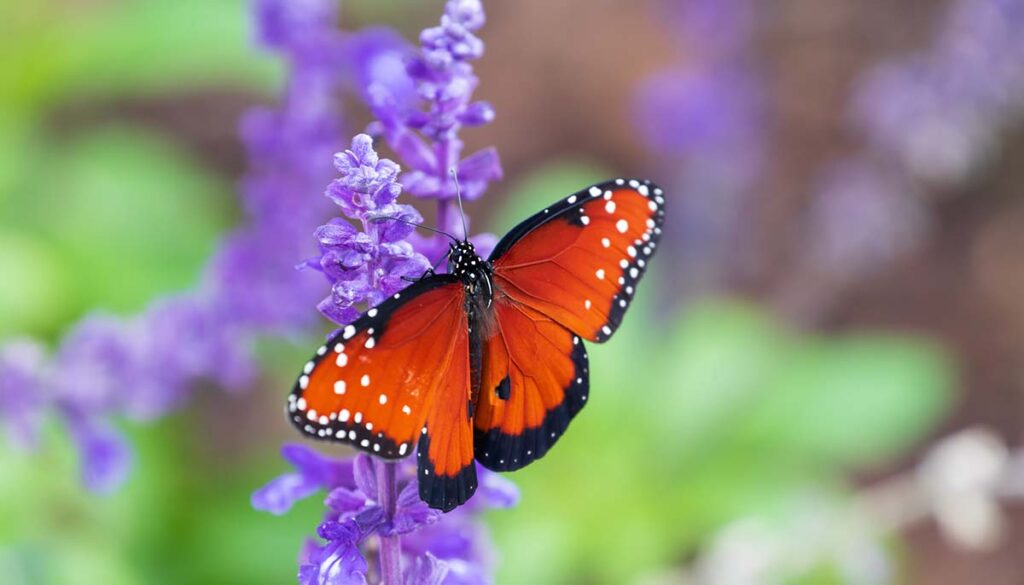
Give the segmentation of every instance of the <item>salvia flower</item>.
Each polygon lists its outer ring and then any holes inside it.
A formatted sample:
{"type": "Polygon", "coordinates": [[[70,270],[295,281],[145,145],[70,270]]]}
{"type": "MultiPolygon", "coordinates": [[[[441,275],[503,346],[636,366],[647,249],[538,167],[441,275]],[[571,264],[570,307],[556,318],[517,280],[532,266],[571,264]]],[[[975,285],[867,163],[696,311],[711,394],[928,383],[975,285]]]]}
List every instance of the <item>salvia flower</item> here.
{"type": "Polygon", "coordinates": [[[379,475],[375,467],[382,465],[366,454],[352,459],[332,459],[301,445],[287,445],[281,452],[295,469],[277,478],[253,494],[252,503],[255,508],[278,514],[284,513],[297,501],[321,491],[326,492],[324,518],[316,532],[322,542],[308,541],[300,556],[299,582],[312,585],[364,583],[370,570],[365,554],[380,547],[380,538],[402,535],[401,544],[405,582],[411,585],[426,582],[450,585],[489,583],[495,558],[485,531],[476,518],[485,509],[512,507],[518,502],[518,493],[514,485],[498,475],[478,467],[480,486],[475,498],[465,506],[446,514],[429,508],[419,499],[414,463],[408,460],[398,463],[397,497],[391,514],[379,499],[379,475]]]}
{"type": "Polygon", "coordinates": [[[391,160],[378,158],[369,135],[361,134],[354,138],[350,149],[335,155],[335,166],[342,176],[329,185],[327,194],[349,218],[360,222],[363,230],[358,230],[345,220],[335,218],[314,232],[321,251],[320,257],[306,263],[322,272],[331,283],[331,294],[318,305],[320,311],[338,324],[348,324],[360,314],[355,305],[365,302],[373,306],[403,288],[408,280],[422,276],[430,266],[429,261],[404,240],[423,219],[413,207],[395,202],[403,188],[398,182],[400,167],[391,160]]]}
{"type": "Polygon", "coordinates": [[[415,84],[417,100],[405,99],[381,84],[371,85],[368,92],[371,109],[378,120],[369,126],[369,133],[382,135],[409,168],[404,180],[406,191],[413,195],[441,200],[438,222],[443,230],[448,226],[447,205],[456,195],[456,184],[449,171],[456,170],[464,199],[479,199],[490,182],[501,178],[502,172],[496,149],[487,148],[462,158],[463,143],[458,135],[461,127],[487,124],[495,118],[493,107],[487,101],[473,101],[473,94],[479,82],[470,62],[483,56],[484,44],[474,33],[485,24],[484,10],[479,0],[449,0],[439,26],[426,29],[420,34],[421,50],[409,60],[405,71],[415,84]]]}

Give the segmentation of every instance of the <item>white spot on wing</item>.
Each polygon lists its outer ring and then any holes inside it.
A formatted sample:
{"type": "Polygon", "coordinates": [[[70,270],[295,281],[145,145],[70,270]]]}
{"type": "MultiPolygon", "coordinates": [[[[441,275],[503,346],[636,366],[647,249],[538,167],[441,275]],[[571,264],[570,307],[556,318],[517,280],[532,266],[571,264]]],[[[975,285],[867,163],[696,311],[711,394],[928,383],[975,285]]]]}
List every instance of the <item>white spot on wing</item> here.
{"type": "Polygon", "coordinates": [[[620,233],[624,233],[628,230],[629,226],[628,222],[624,219],[621,219],[616,222],[616,228],[620,233]]]}
{"type": "Polygon", "coordinates": [[[343,353],[338,353],[336,360],[337,366],[342,367],[346,366],[348,359],[347,354],[343,353]]]}
{"type": "Polygon", "coordinates": [[[609,248],[610,246],[610,240],[606,237],[601,239],[602,246],[605,248],[609,248]]]}
{"type": "Polygon", "coordinates": [[[605,270],[603,269],[598,269],[595,274],[599,280],[603,280],[605,277],[605,270]]]}
{"type": "Polygon", "coordinates": [[[383,405],[387,403],[388,398],[385,394],[381,394],[379,397],[379,404],[383,405]]]}
{"type": "Polygon", "coordinates": [[[598,186],[593,186],[589,189],[589,194],[590,192],[591,196],[596,197],[600,195],[601,194],[601,190],[598,186]]]}
{"type": "Polygon", "coordinates": [[[347,340],[351,338],[355,333],[355,327],[352,325],[347,325],[343,331],[343,338],[347,340]]]}
{"type": "Polygon", "coordinates": [[[364,374],[361,378],[360,383],[363,387],[365,387],[369,386],[370,382],[370,377],[368,374],[364,374]]]}
{"type": "Polygon", "coordinates": [[[614,213],[615,209],[616,209],[616,205],[614,201],[609,201],[605,204],[605,208],[606,212],[610,213],[614,213]]]}
{"type": "Polygon", "coordinates": [[[568,203],[573,204],[576,202],[577,198],[574,194],[573,196],[570,196],[567,200],[568,203]]]}
{"type": "Polygon", "coordinates": [[[339,380],[334,383],[333,387],[335,393],[341,395],[345,394],[346,390],[346,382],[343,380],[339,380]]]}

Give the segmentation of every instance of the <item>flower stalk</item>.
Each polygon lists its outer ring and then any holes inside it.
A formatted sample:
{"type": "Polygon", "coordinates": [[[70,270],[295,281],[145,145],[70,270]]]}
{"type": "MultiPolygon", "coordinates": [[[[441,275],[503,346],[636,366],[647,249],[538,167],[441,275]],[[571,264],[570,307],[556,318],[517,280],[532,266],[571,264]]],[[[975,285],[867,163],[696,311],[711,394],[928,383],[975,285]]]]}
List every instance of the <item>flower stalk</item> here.
{"type": "MultiPolygon", "coordinates": [[[[398,495],[396,475],[396,462],[379,459],[375,459],[378,493],[378,500],[385,513],[385,521],[390,524],[394,523],[398,495]]],[[[380,549],[380,568],[382,585],[398,585],[401,581],[401,548],[400,537],[397,533],[389,536],[382,534],[380,549]]]]}

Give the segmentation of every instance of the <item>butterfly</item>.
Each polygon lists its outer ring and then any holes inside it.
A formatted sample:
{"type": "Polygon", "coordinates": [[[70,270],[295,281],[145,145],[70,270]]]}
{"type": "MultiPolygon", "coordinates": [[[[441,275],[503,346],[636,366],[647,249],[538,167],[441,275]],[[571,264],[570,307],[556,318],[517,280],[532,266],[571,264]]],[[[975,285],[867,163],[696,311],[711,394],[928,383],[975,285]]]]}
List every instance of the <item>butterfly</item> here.
{"type": "Polygon", "coordinates": [[[448,273],[428,274],[368,311],[334,335],[305,366],[288,398],[286,412],[293,425],[311,437],[345,443],[381,458],[398,459],[417,451],[419,495],[430,507],[448,512],[469,500],[478,485],[474,460],[492,471],[516,470],[546,455],[588,400],[589,366],[584,340],[600,343],[609,339],[620,325],[661,236],[665,201],[662,189],[646,180],[620,178],[591,186],[546,207],[508,232],[484,261],[468,240],[454,241],[448,252],[448,273]]]}

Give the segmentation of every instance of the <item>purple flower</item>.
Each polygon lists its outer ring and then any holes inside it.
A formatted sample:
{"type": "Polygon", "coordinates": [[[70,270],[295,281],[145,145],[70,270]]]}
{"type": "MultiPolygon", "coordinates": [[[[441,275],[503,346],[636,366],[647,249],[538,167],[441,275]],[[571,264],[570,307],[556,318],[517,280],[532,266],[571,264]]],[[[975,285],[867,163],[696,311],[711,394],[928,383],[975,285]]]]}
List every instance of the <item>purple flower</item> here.
{"type": "Polygon", "coordinates": [[[924,51],[879,65],[862,80],[855,101],[855,120],[862,125],[872,146],[901,162],[910,173],[926,180],[955,183],[967,178],[996,147],[999,130],[1004,120],[1017,116],[1024,107],[1024,40],[1019,33],[1024,23],[1024,5],[1018,0],[957,0],[952,5],[933,45],[924,51]]]}
{"type": "Polygon", "coordinates": [[[660,3],[661,18],[686,48],[687,61],[651,76],[639,88],[634,97],[632,115],[635,125],[651,150],[662,162],[663,182],[671,186],[679,204],[672,207],[670,221],[679,228],[667,234],[665,244],[677,251],[677,275],[666,289],[681,298],[703,294],[723,284],[737,247],[737,235],[745,232],[740,225],[760,178],[766,154],[764,139],[763,84],[750,65],[755,6],[750,0],[690,0],[660,3]]]}
{"type": "Polygon", "coordinates": [[[406,70],[423,105],[422,110],[404,102],[385,87],[376,85],[369,88],[370,106],[378,120],[369,127],[370,134],[381,134],[410,168],[405,179],[406,190],[416,196],[450,200],[456,196],[455,182],[449,174],[450,169],[457,169],[463,197],[469,201],[480,197],[490,182],[501,178],[502,171],[495,149],[485,149],[462,159],[463,143],[457,136],[462,126],[478,126],[494,120],[494,110],[487,102],[473,101],[471,96],[479,82],[470,62],[483,55],[483,42],[473,34],[486,23],[482,6],[478,0],[451,0],[447,4],[439,26],[426,29],[420,35],[421,51],[410,60],[406,70]]]}
{"type": "Polygon", "coordinates": [[[45,374],[46,358],[43,348],[38,344],[29,340],[17,340],[0,347],[0,423],[4,426],[11,441],[20,446],[31,447],[36,444],[39,427],[43,420],[47,399],[47,387],[42,379],[45,374]]]}
{"type": "Polygon", "coordinates": [[[130,448],[125,438],[102,419],[68,408],[64,413],[67,427],[79,451],[82,482],[91,491],[101,494],[109,494],[119,488],[125,480],[130,470],[132,456],[130,448]]]}
{"type": "Polygon", "coordinates": [[[296,502],[322,490],[346,487],[354,488],[356,484],[352,460],[338,460],[324,456],[302,445],[285,445],[282,449],[282,456],[294,467],[295,471],[281,476],[252,494],[251,501],[254,508],[280,515],[288,511],[296,502]]]}
{"type": "Polygon", "coordinates": [[[330,184],[326,193],[349,218],[361,222],[362,232],[344,220],[336,218],[316,229],[315,236],[321,252],[319,259],[307,261],[306,265],[322,272],[331,284],[331,294],[317,306],[326,317],[344,326],[360,314],[353,306],[364,301],[372,307],[406,286],[409,280],[422,276],[430,266],[429,261],[404,240],[423,219],[413,207],[395,202],[403,188],[398,182],[400,167],[392,161],[379,158],[368,135],[360,134],[353,139],[351,149],[335,155],[334,160],[341,177],[330,184]]]}
{"type": "Polygon", "coordinates": [[[369,455],[359,455],[355,459],[335,460],[298,445],[290,445],[282,451],[296,470],[274,480],[253,494],[252,503],[255,508],[278,514],[284,513],[297,501],[323,490],[328,492],[325,499],[326,513],[316,532],[324,543],[308,542],[300,557],[299,583],[363,583],[368,570],[363,550],[379,547],[379,539],[401,536],[401,553],[404,560],[406,583],[434,582],[453,585],[490,584],[495,559],[486,532],[477,519],[478,514],[486,509],[511,507],[518,502],[518,493],[513,483],[478,466],[480,485],[477,495],[467,505],[447,514],[429,508],[419,499],[414,462],[407,460],[398,463],[398,495],[394,502],[394,512],[390,516],[379,499],[380,491],[378,465],[369,455]]]}
{"type": "Polygon", "coordinates": [[[928,221],[923,204],[915,195],[912,185],[898,175],[883,170],[863,160],[845,160],[827,169],[810,208],[808,242],[809,258],[816,269],[846,279],[854,279],[866,276],[876,266],[885,265],[920,243],[927,229],[928,221]]]}
{"type": "MultiPolygon", "coordinates": [[[[656,74],[647,79],[638,91],[634,116],[637,124],[652,149],[664,155],[693,156],[711,151],[736,153],[737,147],[749,151],[759,131],[759,84],[750,72],[740,69],[717,68],[712,70],[692,71],[669,71],[656,74]]],[[[745,160],[734,160],[734,166],[740,168],[745,164],[745,160]]]]}
{"type": "Polygon", "coordinates": [[[334,523],[322,525],[318,531],[319,535],[329,542],[322,546],[308,544],[299,560],[300,564],[298,579],[300,585],[364,585],[366,581],[365,576],[368,570],[368,565],[357,545],[360,535],[358,528],[352,525],[334,523]]]}

